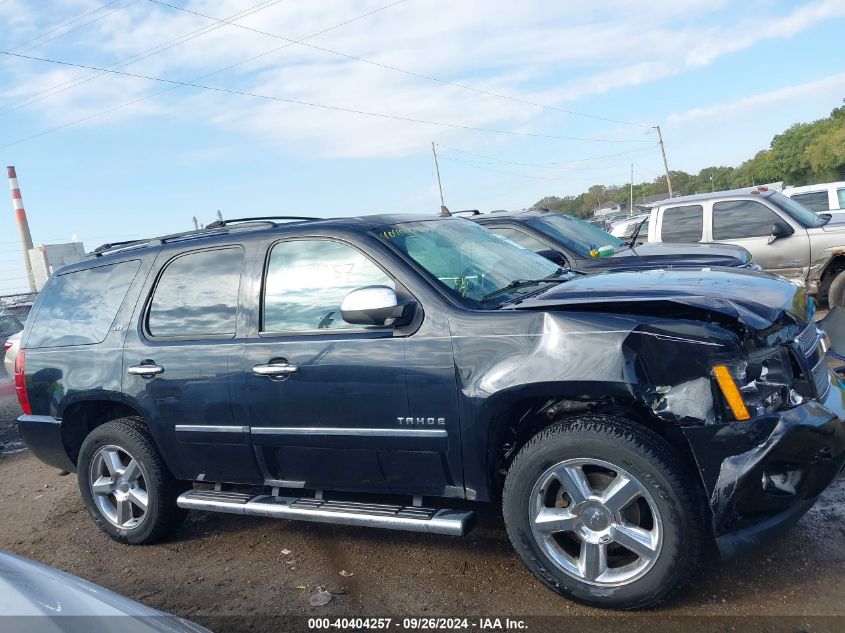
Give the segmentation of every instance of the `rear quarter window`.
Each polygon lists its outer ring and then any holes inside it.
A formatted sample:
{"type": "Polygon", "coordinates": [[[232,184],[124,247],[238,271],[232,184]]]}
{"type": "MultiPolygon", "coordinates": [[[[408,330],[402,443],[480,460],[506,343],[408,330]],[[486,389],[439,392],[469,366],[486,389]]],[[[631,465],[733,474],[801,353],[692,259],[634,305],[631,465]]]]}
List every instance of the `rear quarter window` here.
{"type": "Polygon", "coordinates": [[[661,231],[661,238],[662,242],[685,243],[700,242],[702,238],[703,224],[703,207],[699,205],[688,205],[667,208],[663,211],[661,231]]]}
{"type": "Polygon", "coordinates": [[[26,348],[95,344],[104,341],[130,286],[140,268],[140,261],[132,260],[58,275],[50,284],[42,297],[27,342],[26,348]]]}

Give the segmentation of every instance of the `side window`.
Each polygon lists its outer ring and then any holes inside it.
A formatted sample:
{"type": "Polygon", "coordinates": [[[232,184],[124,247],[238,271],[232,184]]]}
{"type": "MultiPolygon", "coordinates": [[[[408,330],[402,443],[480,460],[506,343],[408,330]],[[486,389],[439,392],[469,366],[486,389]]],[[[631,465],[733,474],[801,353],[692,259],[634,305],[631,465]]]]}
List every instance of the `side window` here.
{"type": "Polygon", "coordinates": [[[395,289],[395,283],[367,257],[351,246],[324,239],[282,241],[272,247],[266,273],[263,302],[262,332],[272,332],[359,329],[360,325],[349,324],[341,319],[340,306],[345,296],[353,290],[372,285],[382,285],[395,289]]]}
{"type": "Polygon", "coordinates": [[[792,199],[796,201],[805,207],[815,212],[826,212],[829,210],[828,191],[823,191],[819,192],[812,192],[792,195],[792,199]]]}
{"type": "Polygon", "coordinates": [[[698,242],[702,239],[703,223],[703,207],[699,204],[666,208],[663,212],[661,234],[661,241],[666,242],[687,243],[698,242]]]}
{"type": "Polygon", "coordinates": [[[149,334],[155,337],[175,337],[194,338],[235,336],[239,288],[244,254],[240,246],[194,252],[179,256],[169,262],[165,267],[154,290],[147,318],[147,327],[149,334]]]}
{"type": "Polygon", "coordinates": [[[518,245],[533,252],[538,252],[549,249],[549,247],[535,238],[517,229],[505,227],[489,226],[484,226],[495,234],[506,238],[514,242],[518,245]]]}
{"type": "Polygon", "coordinates": [[[51,282],[39,298],[40,303],[26,347],[51,347],[100,343],[105,339],[140,265],[138,259],[59,275],[51,282]]]}
{"type": "Polygon", "coordinates": [[[838,209],[845,209],[845,188],[837,189],[838,201],[838,209]]]}
{"type": "Polygon", "coordinates": [[[763,204],[753,200],[739,200],[737,201],[718,202],[713,205],[713,237],[714,241],[770,236],[772,232],[772,227],[775,222],[780,221],[780,217],[763,204]]]}

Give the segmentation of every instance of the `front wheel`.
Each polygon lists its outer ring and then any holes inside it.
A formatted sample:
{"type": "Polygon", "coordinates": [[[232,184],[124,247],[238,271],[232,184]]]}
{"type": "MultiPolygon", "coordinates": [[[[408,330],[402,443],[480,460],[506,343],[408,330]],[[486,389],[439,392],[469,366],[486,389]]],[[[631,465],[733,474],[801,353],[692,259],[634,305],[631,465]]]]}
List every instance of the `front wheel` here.
{"type": "Polygon", "coordinates": [[[702,544],[702,514],[699,500],[694,496],[696,488],[670,446],[652,432],[628,421],[605,416],[588,416],[554,425],[538,433],[519,451],[507,474],[503,499],[503,511],[510,540],[527,566],[542,582],[560,594],[593,606],[623,609],[651,607],[663,601],[688,578],[698,562],[702,544]]]}
{"type": "Polygon", "coordinates": [[[83,500],[90,515],[99,527],[117,541],[130,544],[145,544],[155,542],[179,526],[187,513],[176,506],[176,499],[189,485],[175,480],[164,463],[145,425],[136,418],[122,418],[96,427],[86,438],[81,447],[78,462],[78,481],[83,500]]]}
{"type": "Polygon", "coordinates": [[[834,277],[829,286],[827,294],[827,299],[828,307],[832,309],[837,306],[845,307],[845,271],[841,271],[834,277]]]}

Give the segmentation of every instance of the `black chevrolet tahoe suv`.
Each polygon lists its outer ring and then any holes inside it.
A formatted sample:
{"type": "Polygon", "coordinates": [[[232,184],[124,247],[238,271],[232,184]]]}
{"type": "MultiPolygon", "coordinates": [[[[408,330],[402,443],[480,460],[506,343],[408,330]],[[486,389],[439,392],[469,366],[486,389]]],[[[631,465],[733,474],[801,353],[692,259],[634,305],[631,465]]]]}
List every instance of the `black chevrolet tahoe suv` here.
{"type": "Polygon", "coordinates": [[[812,321],[812,304],[801,289],[773,276],[740,269],[656,271],[577,275],[466,220],[384,216],[324,220],[267,218],[218,222],[202,231],[100,247],[89,259],[57,270],[40,294],[24,332],[14,380],[25,413],[18,421],[25,442],[42,461],[77,473],[81,495],[95,523],[120,543],[151,543],[176,528],[190,509],[462,535],[472,526],[474,503],[500,503],[513,547],[540,581],[562,595],[593,605],[630,609],[655,605],[691,577],[709,541],[728,557],[785,530],[807,511],[845,463],[842,389],[825,362],[826,339],[812,321]]]}

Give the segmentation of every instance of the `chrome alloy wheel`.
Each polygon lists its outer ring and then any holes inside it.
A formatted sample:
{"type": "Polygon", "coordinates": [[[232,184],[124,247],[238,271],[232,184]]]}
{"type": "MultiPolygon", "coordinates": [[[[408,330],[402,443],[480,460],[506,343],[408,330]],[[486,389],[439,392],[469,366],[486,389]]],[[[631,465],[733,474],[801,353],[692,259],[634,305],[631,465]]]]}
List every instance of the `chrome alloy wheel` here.
{"type": "Polygon", "coordinates": [[[130,529],[137,527],[145,518],[148,506],[148,497],[146,476],[142,467],[125,449],[114,445],[107,445],[99,448],[93,455],[89,472],[89,485],[94,500],[101,514],[111,523],[119,528],[130,529]]]}
{"type": "Polygon", "coordinates": [[[618,587],[631,583],[645,575],[658,559],[663,539],[662,520],[652,496],[643,484],[623,469],[599,459],[569,459],[551,466],[539,477],[532,490],[529,502],[530,523],[534,536],[546,555],[565,573],[584,583],[597,586],[618,587]]]}

